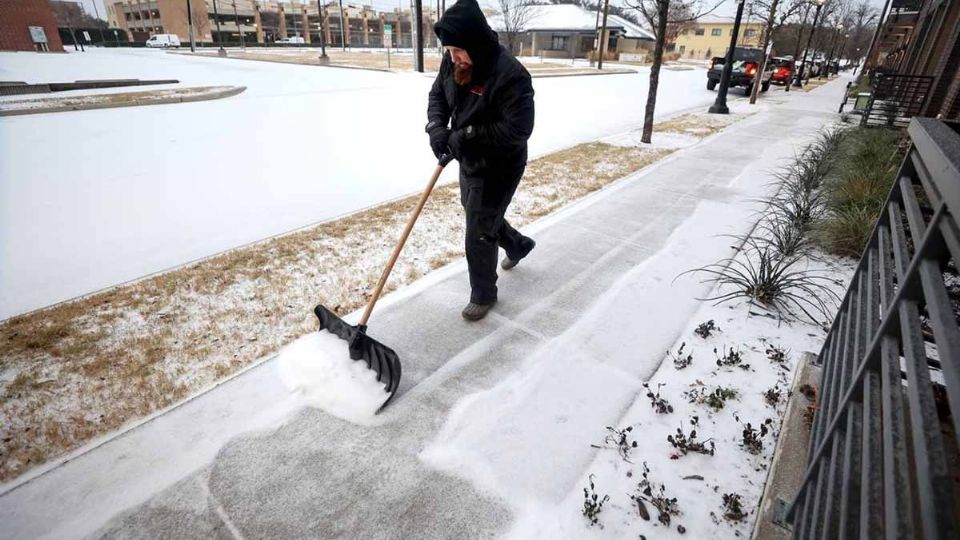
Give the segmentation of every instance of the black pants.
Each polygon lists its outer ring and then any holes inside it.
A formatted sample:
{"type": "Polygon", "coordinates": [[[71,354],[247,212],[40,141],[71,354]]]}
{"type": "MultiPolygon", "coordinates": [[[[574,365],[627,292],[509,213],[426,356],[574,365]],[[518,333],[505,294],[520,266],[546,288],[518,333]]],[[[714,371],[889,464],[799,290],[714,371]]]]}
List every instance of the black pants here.
{"type": "Polygon", "coordinates": [[[505,209],[501,210],[471,209],[466,207],[466,226],[465,247],[471,291],[471,302],[477,304],[490,304],[497,300],[497,279],[498,247],[503,248],[509,258],[517,260],[528,242],[524,236],[511,226],[504,218],[505,209]]]}

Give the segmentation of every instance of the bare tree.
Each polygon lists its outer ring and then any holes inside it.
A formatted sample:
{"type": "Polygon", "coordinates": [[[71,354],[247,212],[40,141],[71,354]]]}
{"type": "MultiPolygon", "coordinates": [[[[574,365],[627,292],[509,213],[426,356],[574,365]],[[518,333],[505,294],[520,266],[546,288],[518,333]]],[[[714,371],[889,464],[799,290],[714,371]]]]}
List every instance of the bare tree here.
{"type": "MultiPolygon", "coordinates": [[[[765,13],[767,18],[761,41],[763,51],[767,50],[770,44],[773,33],[789,19],[800,12],[807,0],[788,0],[782,3],[778,0],[754,0],[751,5],[751,10],[758,10],[761,14],[765,13]]],[[[750,103],[755,105],[761,84],[752,84],[750,96],[750,103]]],[[[761,78],[766,69],[767,58],[765,54],[764,63],[760,69],[758,78],[761,78]]]]}
{"type": "Polygon", "coordinates": [[[683,27],[700,17],[714,11],[724,0],[718,0],[709,6],[702,0],[626,0],[625,5],[635,9],[653,32],[655,39],[655,45],[646,105],[641,142],[649,144],[651,141],[660,71],[666,46],[672,42],[683,27]]]}
{"type": "Polygon", "coordinates": [[[67,28],[99,28],[101,29],[109,27],[106,22],[89,14],[83,9],[82,5],[72,1],[63,1],[55,0],[50,2],[54,17],[58,27],[67,28]]]}
{"type": "Polygon", "coordinates": [[[497,0],[499,12],[503,19],[503,29],[506,36],[509,49],[514,55],[518,52],[515,47],[519,34],[524,31],[529,23],[536,14],[536,5],[530,0],[497,0]]]}

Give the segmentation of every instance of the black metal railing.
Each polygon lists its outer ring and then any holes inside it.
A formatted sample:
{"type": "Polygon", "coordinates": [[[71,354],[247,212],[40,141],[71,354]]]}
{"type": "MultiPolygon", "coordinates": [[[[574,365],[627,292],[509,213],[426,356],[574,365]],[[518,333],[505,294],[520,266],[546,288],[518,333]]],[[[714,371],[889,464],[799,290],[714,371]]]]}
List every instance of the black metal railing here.
{"type": "Polygon", "coordinates": [[[862,112],[861,125],[874,126],[906,127],[912,117],[920,115],[931,89],[934,78],[929,76],[898,75],[880,72],[876,72],[872,77],[872,93],[867,105],[862,112]]]}
{"type": "Polygon", "coordinates": [[[913,118],[908,129],[912,145],[902,166],[819,355],[822,371],[817,406],[812,425],[808,462],[802,484],[786,515],[795,539],[842,539],[923,538],[927,540],[960,538],[957,485],[957,449],[960,424],[960,280],[957,275],[960,253],[960,138],[958,126],[927,118],[913,118]]]}

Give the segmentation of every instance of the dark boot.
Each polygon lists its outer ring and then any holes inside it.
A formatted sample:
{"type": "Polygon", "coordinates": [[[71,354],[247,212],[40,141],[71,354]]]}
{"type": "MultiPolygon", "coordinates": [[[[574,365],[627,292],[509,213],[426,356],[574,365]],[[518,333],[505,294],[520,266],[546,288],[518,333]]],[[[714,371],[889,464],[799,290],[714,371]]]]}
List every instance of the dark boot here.
{"type": "Polygon", "coordinates": [[[477,321],[483,319],[491,309],[493,307],[493,303],[487,304],[476,304],[471,302],[462,310],[462,317],[469,321],[477,321]]]}
{"type": "Polygon", "coordinates": [[[531,238],[527,237],[523,237],[520,241],[522,250],[517,254],[508,254],[501,263],[501,268],[508,271],[514,267],[535,248],[536,242],[531,238]]]}

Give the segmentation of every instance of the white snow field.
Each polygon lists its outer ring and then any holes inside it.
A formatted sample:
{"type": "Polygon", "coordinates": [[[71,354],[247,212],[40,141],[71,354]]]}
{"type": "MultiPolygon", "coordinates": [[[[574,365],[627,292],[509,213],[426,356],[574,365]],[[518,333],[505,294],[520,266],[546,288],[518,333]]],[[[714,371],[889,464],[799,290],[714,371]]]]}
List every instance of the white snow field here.
{"type": "MultiPolygon", "coordinates": [[[[248,89],[237,97],[199,103],[44,114],[0,119],[0,319],[49,305],[420,190],[434,165],[423,130],[430,75],[390,73],[187,56],[151,50],[104,50],[92,48],[85,53],[42,55],[0,52],[0,79],[33,82],[104,78],[179,79],[182,85],[244,85],[248,89]]],[[[535,155],[635,128],[641,121],[649,73],[641,68],[636,75],[535,79],[537,116],[530,154],[535,155]]],[[[704,89],[704,71],[664,71],[661,76],[657,116],[710,104],[716,95],[704,89]]],[[[455,167],[443,176],[448,181],[456,177],[455,167]]]]}

